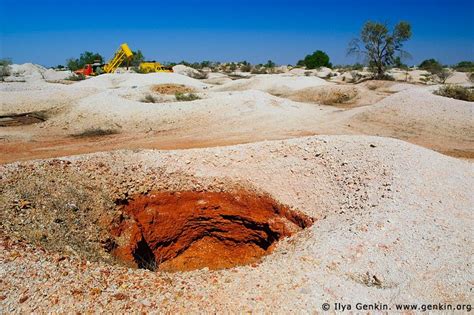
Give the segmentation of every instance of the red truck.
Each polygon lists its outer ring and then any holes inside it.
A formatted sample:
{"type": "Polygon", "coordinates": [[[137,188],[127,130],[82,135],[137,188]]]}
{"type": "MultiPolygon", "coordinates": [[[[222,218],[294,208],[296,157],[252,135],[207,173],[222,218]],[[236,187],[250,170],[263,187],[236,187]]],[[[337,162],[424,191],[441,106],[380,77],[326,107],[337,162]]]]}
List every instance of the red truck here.
{"type": "Polygon", "coordinates": [[[96,62],[97,63],[90,64],[86,64],[84,67],[84,68],[74,71],[75,74],[81,74],[87,76],[91,76],[99,74],[103,72],[102,70],[103,64],[96,62]]]}

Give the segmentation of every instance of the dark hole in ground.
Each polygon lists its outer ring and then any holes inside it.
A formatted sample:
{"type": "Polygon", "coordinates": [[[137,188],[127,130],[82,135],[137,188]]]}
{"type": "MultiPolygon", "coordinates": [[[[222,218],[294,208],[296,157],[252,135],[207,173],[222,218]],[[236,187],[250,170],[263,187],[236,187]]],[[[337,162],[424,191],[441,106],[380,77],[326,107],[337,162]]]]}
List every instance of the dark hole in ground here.
{"type": "Polygon", "coordinates": [[[155,256],[153,252],[150,248],[147,242],[143,239],[141,241],[137,243],[137,247],[136,248],[133,252],[134,261],[136,262],[138,268],[142,269],[146,269],[154,271],[156,268],[156,261],[155,256]]]}
{"type": "Polygon", "coordinates": [[[124,215],[117,219],[118,223],[112,228],[112,233],[118,246],[112,252],[118,259],[132,266],[153,270],[182,271],[204,268],[219,269],[254,263],[273,250],[278,240],[291,235],[311,225],[314,221],[310,218],[276,202],[268,196],[255,194],[248,191],[241,190],[233,193],[221,192],[195,192],[191,191],[173,192],[156,192],[145,195],[138,195],[130,199],[128,204],[121,206],[124,215]]]}
{"type": "Polygon", "coordinates": [[[46,115],[42,112],[31,112],[27,113],[15,114],[5,115],[1,115],[0,118],[0,127],[9,127],[27,125],[43,122],[46,120],[46,115]]]}

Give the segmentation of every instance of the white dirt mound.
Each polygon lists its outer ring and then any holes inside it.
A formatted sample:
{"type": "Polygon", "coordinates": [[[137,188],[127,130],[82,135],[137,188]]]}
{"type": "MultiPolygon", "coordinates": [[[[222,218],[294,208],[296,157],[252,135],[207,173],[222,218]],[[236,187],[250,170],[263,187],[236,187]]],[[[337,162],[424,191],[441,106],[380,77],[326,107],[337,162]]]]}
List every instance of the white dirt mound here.
{"type": "Polygon", "coordinates": [[[317,77],[300,77],[281,74],[279,75],[258,75],[249,79],[242,79],[227,83],[218,87],[212,89],[216,91],[240,91],[252,89],[267,92],[276,95],[285,95],[305,88],[323,85],[330,85],[331,83],[317,77]]]}
{"type": "Polygon", "coordinates": [[[71,75],[71,71],[57,71],[53,69],[48,69],[40,65],[29,63],[23,64],[14,64],[10,66],[10,71],[11,75],[4,80],[8,82],[25,81],[31,83],[40,83],[46,81],[52,81],[61,80],[65,79],[71,75]]]}
{"type": "Polygon", "coordinates": [[[205,137],[215,137],[220,138],[224,135],[252,134],[261,131],[260,137],[277,132],[284,133],[300,128],[301,124],[307,125],[321,118],[324,113],[334,111],[330,108],[322,111],[313,105],[298,103],[272,96],[260,91],[227,92],[215,93],[197,93],[202,99],[190,102],[145,103],[124,98],[122,95],[126,89],[111,89],[83,98],[67,111],[50,119],[44,123],[45,128],[56,128],[73,133],[92,128],[110,128],[127,130],[128,132],[167,129],[174,129],[178,134],[189,135],[198,133],[205,137]],[[255,125],[257,121],[262,123],[255,125]]]}
{"type": "Polygon", "coordinates": [[[203,89],[207,87],[207,84],[201,82],[195,79],[176,73],[164,73],[159,73],[139,74],[135,73],[105,74],[95,77],[89,78],[74,85],[76,87],[93,87],[101,89],[106,89],[124,87],[134,87],[161,84],[180,84],[199,89],[203,89]]]}
{"type": "Polygon", "coordinates": [[[454,72],[451,77],[446,80],[446,83],[449,84],[455,84],[468,85],[472,85],[472,83],[468,76],[468,73],[462,72],[454,72]]]}
{"type": "Polygon", "coordinates": [[[228,75],[221,73],[214,72],[210,72],[207,76],[207,79],[203,80],[202,82],[209,84],[216,85],[221,85],[233,81],[228,75]]]}
{"type": "Polygon", "coordinates": [[[179,74],[187,76],[193,78],[200,78],[204,76],[201,72],[193,68],[183,65],[177,65],[173,67],[173,72],[179,74]]]}
{"type": "Polygon", "coordinates": [[[349,124],[364,132],[388,136],[392,136],[422,145],[431,147],[440,151],[444,152],[446,147],[457,146],[461,149],[472,151],[472,143],[474,139],[474,128],[472,121],[474,110],[474,103],[438,96],[432,93],[433,88],[411,88],[387,97],[374,106],[360,109],[354,111],[355,115],[350,119],[349,124]]]}

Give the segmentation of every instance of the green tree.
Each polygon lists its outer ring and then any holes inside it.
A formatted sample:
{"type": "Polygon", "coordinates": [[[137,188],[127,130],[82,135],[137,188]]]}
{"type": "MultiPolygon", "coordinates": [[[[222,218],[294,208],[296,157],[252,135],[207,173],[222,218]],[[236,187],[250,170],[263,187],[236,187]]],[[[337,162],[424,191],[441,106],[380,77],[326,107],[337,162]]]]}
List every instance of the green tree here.
{"type": "Polygon", "coordinates": [[[271,60],[268,60],[266,64],[263,66],[266,68],[273,68],[277,65],[271,60]]]}
{"type": "Polygon", "coordinates": [[[427,59],[420,63],[419,68],[430,72],[433,74],[437,74],[438,72],[442,71],[443,67],[441,63],[434,59],[427,59]]]}
{"type": "Polygon", "coordinates": [[[396,69],[397,68],[404,70],[408,70],[408,65],[404,64],[402,61],[400,56],[397,56],[394,60],[393,65],[396,69]]]}
{"type": "Polygon", "coordinates": [[[316,50],[313,54],[305,56],[304,60],[298,62],[298,65],[302,65],[306,66],[307,69],[315,69],[321,67],[332,67],[329,56],[324,52],[320,50],[316,50]]]}
{"type": "Polygon", "coordinates": [[[387,67],[394,64],[395,60],[395,54],[397,53],[402,57],[409,57],[408,53],[402,50],[404,42],[411,38],[412,33],[410,24],[402,21],[395,25],[395,26],[391,32],[386,24],[368,21],[364,25],[360,34],[360,38],[353,39],[349,44],[348,53],[350,55],[363,55],[367,60],[369,66],[375,74],[376,78],[383,78],[387,67]]]}
{"type": "Polygon", "coordinates": [[[83,68],[86,64],[92,64],[96,62],[103,63],[104,59],[100,54],[87,51],[83,53],[82,53],[78,59],[71,58],[66,61],[66,63],[69,69],[73,71],[83,68]]]}
{"type": "Polygon", "coordinates": [[[141,50],[136,50],[138,51],[132,51],[133,55],[130,60],[129,63],[130,64],[127,64],[127,60],[123,60],[125,61],[122,63],[122,66],[128,66],[126,65],[133,67],[138,67],[140,64],[141,63],[145,61],[145,58],[141,50]]]}
{"type": "Polygon", "coordinates": [[[204,68],[210,68],[211,66],[211,61],[204,60],[206,61],[202,61],[200,65],[201,69],[204,68]]]}
{"type": "Polygon", "coordinates": [[[252,67],[250,63],[246,61],[243,61],[239,63],[241,64],[240,69],[242,72],[250,72],[252,69],[252,67]]]}

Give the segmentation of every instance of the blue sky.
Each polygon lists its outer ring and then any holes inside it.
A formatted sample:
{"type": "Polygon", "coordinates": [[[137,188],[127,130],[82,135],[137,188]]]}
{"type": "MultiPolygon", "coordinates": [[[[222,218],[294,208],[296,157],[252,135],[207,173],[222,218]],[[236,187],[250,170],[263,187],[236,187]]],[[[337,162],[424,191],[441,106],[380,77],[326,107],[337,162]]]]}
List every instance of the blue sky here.
{"type": "Polygon", "coordinates": [[[406,63],[414,65],[427,58],[435,58],[447,64],[474,59],[474,0],[384,0],[323,1],[293,0],[252,0],[219,1],[211,0],[124,1],[58,0],[0,0],[0,56],[12,58],[15,63],[32,62],[48,66],[63,64],[68,57],[76,57],[85,50],[99,52],[108,59],[122,42],[127,42],[133,50],[141,49],[147,59],[162,61],[199,61],[203,60],[230,61],[246,60],[255,63],[266,62],[269,58],[279,64],[294,64],[305,55],[318,49],[326,51],[334,64],[354,63],[356,59],[346,56],[347,43],[357,36],[363,23],[368,20],[387,22],[392,25],[401,20],[410,21],[414,35],[404,48],[414,57],[406,63]]]}

